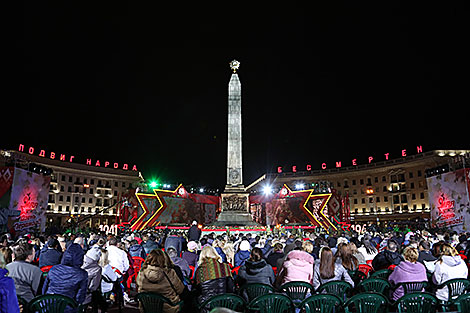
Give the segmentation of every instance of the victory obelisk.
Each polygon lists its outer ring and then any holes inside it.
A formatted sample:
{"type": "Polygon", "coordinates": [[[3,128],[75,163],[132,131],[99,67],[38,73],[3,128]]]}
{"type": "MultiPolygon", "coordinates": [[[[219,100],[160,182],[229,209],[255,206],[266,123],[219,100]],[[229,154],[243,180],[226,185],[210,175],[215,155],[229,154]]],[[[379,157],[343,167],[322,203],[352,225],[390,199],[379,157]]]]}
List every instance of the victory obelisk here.
{"type": "Polygon", "coordinates": [[[240,62],[234,60],[229,64],[233,72],[229,83],[228,94],[228,132],[227,155],[227,183],[224,192],[221,196],[221,211],[215,224],[220,226],[235,225],[243,226],[252,225],[258,225],[252,219],[249,209],[249,193],[245,191],[242,178],[242,172],[243,168],[242,163],[242,130],[241,107],[241,82],[236,72],[239,68],[240,62]]]}

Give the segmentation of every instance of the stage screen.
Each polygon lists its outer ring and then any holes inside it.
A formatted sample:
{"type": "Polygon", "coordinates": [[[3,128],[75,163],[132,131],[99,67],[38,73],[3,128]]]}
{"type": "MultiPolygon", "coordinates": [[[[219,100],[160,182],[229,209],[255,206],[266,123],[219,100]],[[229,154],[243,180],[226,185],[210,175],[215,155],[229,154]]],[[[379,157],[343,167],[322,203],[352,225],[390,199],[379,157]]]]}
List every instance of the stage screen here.
{"type": "Polygon", "coordinates": [[[461,169],[454,172],[447,173],[427,178],[428,191],[431,210],[431,219],[433,227],[444,228],[449,228],[457,232],[470,231],[470,203],[469,199],[470,189],[470,169],[461,169]]]}

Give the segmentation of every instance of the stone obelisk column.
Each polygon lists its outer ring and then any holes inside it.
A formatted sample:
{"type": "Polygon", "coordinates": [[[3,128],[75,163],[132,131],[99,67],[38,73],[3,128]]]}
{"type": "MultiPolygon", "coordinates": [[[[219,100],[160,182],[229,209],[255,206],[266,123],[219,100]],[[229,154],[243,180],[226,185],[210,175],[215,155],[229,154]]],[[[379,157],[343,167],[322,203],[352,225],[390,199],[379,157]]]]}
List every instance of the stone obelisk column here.
{"type": "Polygon", "coordinates": [[[242,177],[242,130],[241,107],[241,84],[238,75],[236,71],[239,67],[239,62],[235,60],[231,62],[231,66],[234,71],[229,82],[228,95],[228,134],[227,157],[227,182],[226,189],[244,189],[242,177]]]}
{"type": "Polygon", "coordinates": [[[233,71],[229,84],[228,93],[228,125],[227,158],[227,183],[224,191],[221,195],[221,212],[218,217],[215,225],[222,226],[234,225],[243,226],[248,226],[257,225],[257,223],[253,222],[249,210],[249,193],[245,191],[242,178],[242,131],[241,108],[241,84],[237,73],[236,73],[241,63],[235,60],[229,64],[233,71]]]}

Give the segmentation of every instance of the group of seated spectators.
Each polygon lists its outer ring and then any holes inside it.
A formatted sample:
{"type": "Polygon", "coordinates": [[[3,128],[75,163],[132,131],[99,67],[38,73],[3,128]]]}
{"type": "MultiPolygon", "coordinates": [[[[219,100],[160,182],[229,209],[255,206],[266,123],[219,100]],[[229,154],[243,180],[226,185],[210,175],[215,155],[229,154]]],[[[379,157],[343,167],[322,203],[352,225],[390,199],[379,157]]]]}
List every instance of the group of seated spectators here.
{"type": "MultiPolygon", "coordinates": [[[[316,289],[327,282],[341,280],[350,283],[353,288],[355,283],[350,274],[355,271],[363,264],[369,264],[374,271],[395,268],[387,280],[392,284],[427,281],[430,274],[434,284],[439,285],[450,279],[468,277],[467,263],[463,260],[470,255],[470,237],[465,234],[458,236],[454,234],[431,234],[425,231],[402,233],[398,232],[355,234],[336,233],[332,234],[260,234],[240,233],[217,235],[213,233],[202,236],[196,222],[188,232],[151,231],[146,233],[127,233],[120,236],[97,234],[70,236],[54,235],[44,238],[31,236],[12,241],[10,236],[3,236],[0,241],[0,288],[15,288],[8,298],[7,312],[17,312],[21,309],[15,297],[20,297],[27,303],[40,294],[59,294],[67,296],[95,311],[105,312],[108,305],[116,296],[116,284],[122,288],[123,299],[129,303],[133,302],[131,293],[142,292],[153,292],[164,296],[174,304],[183,301],[183,310],[194,311],[193,303],[201,304],[214,295],[234,292],[236,287],[249,283],[261,283],[276,287],[292,281],[303,281],[309,283],[316,289]],[[135,289],[126,287],[125,280],[134,276],[135,289]],[[145,260],[139,268],[132,266],[140,257],[145,260]]],[[[393,290],[391,297],[394,301],[404,295],[404,289],[399,287],[393,290]]],[[[447,291],[443,288],[436,291],[437,299],[447,300],[447,291]]],[[[164,312],[178,312],[178,305],[164,304],[164,312]]]]}

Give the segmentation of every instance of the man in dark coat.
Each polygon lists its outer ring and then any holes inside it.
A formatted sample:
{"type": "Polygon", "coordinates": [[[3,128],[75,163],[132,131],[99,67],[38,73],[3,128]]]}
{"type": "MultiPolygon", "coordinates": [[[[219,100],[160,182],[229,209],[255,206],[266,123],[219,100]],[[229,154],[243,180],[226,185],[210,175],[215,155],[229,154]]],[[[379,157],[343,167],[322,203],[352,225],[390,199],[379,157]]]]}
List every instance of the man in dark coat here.
{"type": "Polygon", "coordinates": [[[159,247],[157,243],[156,243],[154,238],[151,236],[146,234],[146,235],[143,236],[143,240],[141,244],[144,249],[145,254],[149,254],[151,250],[158,249],[159,247]]]}
{"type": "Polygon", "coordinates": [[[55,265],[60,264],[61,258],[63,253],[59,251],[59,247],[60,245],[58,240],[53,238],[49,240],[48,241],[46,245],[45,245],[41,251],[39,258],[39,267],[55,265]]]}
{"type": "Polygon", "coordinates": [[[383,269],[387,269],[391,265],[398,265],[404,258],[397,252],[398,246],[397,242],[391,238],[387,242],[387,248],[375,256],[372,262],[372,265],[375,271],[383,269]]]}
{"type": "MultiPolygon", "coordinates": [[[[73,243],[71,243],[63,255],[61,264],[52,267],[45,281],[43,288],[43,294],[59,294],[67,296],[75,300],[78,304],[82,304],[85,299],[87,290],[88,276],[87,272],[81,268],[84,260],[84,252],[80,245],[73,243]]],[[[77,312],[69,307],[65,312],[77,312]]]]}
{"type": "Polygon", "coordinates": [[[198,226],[197,221],[193,221],[191,226],[188,231],[188,241],[199,241],[201,236],[202,231],[200,230],[198,226]]]}

